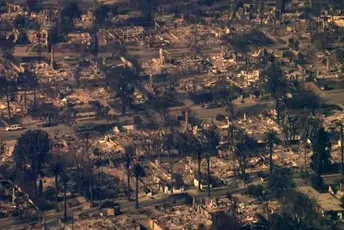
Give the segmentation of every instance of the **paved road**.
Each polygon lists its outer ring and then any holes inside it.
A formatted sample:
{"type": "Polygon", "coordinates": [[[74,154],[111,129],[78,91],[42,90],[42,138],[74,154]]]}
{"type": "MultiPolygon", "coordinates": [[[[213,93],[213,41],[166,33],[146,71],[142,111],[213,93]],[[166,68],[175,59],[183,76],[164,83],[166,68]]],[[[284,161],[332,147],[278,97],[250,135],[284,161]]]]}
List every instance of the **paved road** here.
{"type": "MultiPolygon", "coordinates": [[[[58,126],[45,128],[37,127],[37,125],[33,125],[29,127],[25,127],[26,129],[15,131],[5,132],[4,128],[0,129],[0,138],[2,141],[17,140],[23,133],[29,129],[41,129],[47,131],[50,135],[54,135],[59,131],[59,135],[64,134],[70,134],[71,128],[63,124],[59,124],[58,126]]],[[[247,99],[244,104],[238,101],[234,102],[236,109],[237,113],[240,115],[247,112],[249,116],[250,115],[258,113],[264,110],[271,109],[274,105],[272,101],[256,101],[251,99],[247,99]]],[[[188,108],[192,111],[199,117],[202,119],[211,118],[215,118],[217,114],[229,114],[225,111],[225,107],[223,107],[212,109],[205,109],[204,107],[197,105],[188,105],[184,106],[171,108],[169,110],[171,114],[177,114],[184,110],[188,108]]],[[[81,121],[77,123],[80,124],[93,123],[98,124],[105,124],[108,122],[105,120],[89,120],[87,121],[81,121]]]]}
{"type": "MultiPolygon", "coordinates": [[[[163,194],[165,195],[160,195],[153,198],[145,197],[141,198],[139,204],[141,208],[153,205],[160,204],[165,201],[172,201],[174,196],[170,195],[163,194]]],[[[244,189],[242,184],[237,187],[223,187],[213,188],[211,191],[211,197],[220,197],[225,195],[228,193],[241,193],[244,189]]],[[[19,227],[25,227],[28,222],[15,218],[9,218],[0,220],[0,229],[15,229],[19,227]]],[[[83,210],[80,210],[80,206],[72,208],[68,210],[68,216],[83,214],[94,214],[99,213],[99,207],[89,208],[89,203],[84,203],[82,206],[83,210]]],[[[135,210],[135,201],[129,201],[131,202],[125,200],[117,202],[120,204],[121,212],[125,213],[132,210],[135,210]]],[[[45,213],[46,217],[46,223],[54,222],[59,217],[63,217],[63,212],[49,211],[45,213]]],[[[201,192],[197,192],[199,191],[195,188],[185,191],[188,195],[196,197],[207,197],[207,191],[201,192]]],[[[258,180],[253,182],[255,184],[260,183],[262,181],[258,180]]]]}
{"type": "Polygon", "coordinates": [[[337,105],[343,109],[344,109],[344,89],[342,89],[326,91],[321,90],[320,88],[313,83],[312,82],[310,83],[305,83],[305,86],[309,89],[311,90],[321,98],[327,103],[330,104],[337,105]]]}

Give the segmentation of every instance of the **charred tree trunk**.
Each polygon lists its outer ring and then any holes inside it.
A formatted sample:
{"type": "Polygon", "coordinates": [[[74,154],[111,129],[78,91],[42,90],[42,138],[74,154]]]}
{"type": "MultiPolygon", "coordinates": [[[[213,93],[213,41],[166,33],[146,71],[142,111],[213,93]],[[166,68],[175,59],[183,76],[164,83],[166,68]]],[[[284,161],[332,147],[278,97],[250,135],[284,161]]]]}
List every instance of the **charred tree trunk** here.
{"type": "Polygon", "coordinates": [[[340,145],[341,149],[341,174],[344,175],[344,153],[343,138],[344,140],[343,135],[343,124],[340,124],[340,133],[341,147],[340,145]]]}
{"type": "Polygon", "coordinates": [[[58,176],[56,172],[54,176],[55,178],[55,208],[57,212],[59,211],[58,204],[58,176]]]}
{"type": "Polygon", "coordinates": [[[170,166],[171,180],[171,192],[173,195],[174,180],[173,165],[173,160],[171,154],[170,157],[170,166]]]}
{"type": "Polygon", "coordinates": [[[211,197],[210,188],[210,156],[207,156],[207,169],[208,177],[207,175],[208,179],[207,177],[208,189],[208,195],[209,199],[211,197]]]}
{"type": "Polygon", "coordinates": [[[123,102],[121,108],[122,117],[123,116],[126,114],[126,106],[123,102]]]}
{"type": "Polygon", "coordinates": [[[272,160],[273,148],[273,144],[271,141],[269,144],[269,170],[270,176],[272,175],[273,171],[273,164],[272,160]]]}
{"type": "Polygon", "coordinates": [[[67,203],[66,200],[67,202],[66,195],[66,191],[67,183],[68,182],[64,181],[64,218],[66,221],[67,217],[67,203]]]}
{"type": "Polygon", "coordinates": [[[8,114],[8,118],[11,119],[11,114],[10,101],[9,90],[7,89],[6,97],[7,105],[8,114]]]}
{"type": "Polygon", "coordinates": [[[201,191],[201,153],[199,150],[198,155],[198,182],[199,180],[198,187],[198,191],[201,191]]]}
{"type": "Polygon", "coordinates": [[[130,180],[130,167],[131,166],[127,165],[127,187],[128,191],[127,198],[129,202],[131,199],[131,195],[130,180]]]}
{"type": "Polygon", "coordinates": [[[27,92],[25,88],[24,93],[24,105],[26,109],[27,107],[27,92]]]}
{"type": "Polygon", "coordinates": [[[138,209],[139,208],[138,195],[138,178],[136,175],[136,195],[135,204],[135,208],[138,209]]]}

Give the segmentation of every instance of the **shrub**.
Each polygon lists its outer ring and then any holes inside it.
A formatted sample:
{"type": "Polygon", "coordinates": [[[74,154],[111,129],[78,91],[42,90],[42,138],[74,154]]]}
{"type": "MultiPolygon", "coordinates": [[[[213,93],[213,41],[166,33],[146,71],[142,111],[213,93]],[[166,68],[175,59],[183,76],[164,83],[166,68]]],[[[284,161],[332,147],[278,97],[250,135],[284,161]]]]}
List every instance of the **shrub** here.
{"type": "Polygon", "coordinates": [[[313,187],[318,190],[322,190],[324,185],[323,182],[323,180],[321,176],[320,177],[316,175],[312,175],[311,177],[311,181],[312,187],[313,187]]]}
{"type": "Polygon", "coordinates": [[[263,189],[262,185],[249,185],[247,188],[247,194],[251,196],[258,197],[262,195],[263,189]]]}
{"type": "Polygon", "coordinates": [[[55,188],[50,186],[48,186],[45,190],[43,194],[44,194],[44,198],[51,201],[55,200],[55,188]]]}
{"type": "Polygon", "coordinates": [[[251,184],[253,185],[248,185],[247,187],[247,191],[246,191],[248,195],[253,196],[254,196],[255,192],[255,185],[251,184]]]}
{"type": "Polygon", "coordinates": [[[299,41],[297,39],[291,38],[288,40],[289,46],[289,47],[297,51],[298,51],[299,47],[299,41]]]}
{"type": "Polygon", "coordinates": [[[227,198],[231,200],[233,196],[232,195],[229,191],[226,195],[227,198]]]}
{"type": "Polygon", "coordinates": [[[259,184],[260,185],[256,185],[254,191],[254,196],[258,197],[262,195],[263,191],[263,186],[259,184]]]}
{"type": "Polygon", "coordinates": [[[216,116],[216,120],[221,121],[225,121],[226,120],[226,116],[222,114],[217,114],[216,116]]]}

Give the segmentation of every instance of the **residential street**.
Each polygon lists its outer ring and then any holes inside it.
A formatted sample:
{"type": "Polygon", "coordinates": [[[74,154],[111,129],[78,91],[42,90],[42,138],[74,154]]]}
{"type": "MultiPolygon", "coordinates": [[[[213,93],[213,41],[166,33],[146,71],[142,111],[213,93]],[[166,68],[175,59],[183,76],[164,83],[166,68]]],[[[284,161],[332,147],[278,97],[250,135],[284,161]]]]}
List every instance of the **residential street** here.
{"type": "MultiPolygon", "coordinates": [[[[141,198],[139,203],[141,209],[142,208],[153,205],[159,204],[165,201],[173,201],[173,195],[164,195],[166,194],[153,197],[148,197],[146,196],[141,198]]],[[[68,210],[68,216],[72,216],[76,215],[85,214],[99,213],[99,207],[90,208],[90,203],[86,202],[76,207],[74,207],[68,210]]],[[[27,222],[23,221],[17,218],[8,218],[0,220],[0,229],[16,229],[27,226],[27,222]]],[[[239,187],[216,187],[211,190],[211,197],[220,197],[225,195],[228,193],[242,193],[244,188],[242,183],[239,187]]],[[[122,213],[124,213],[135,209],[135,201],[130,201],[125,200],[121,201],[114,201],[120,204],[120,208],[122,213]]],[[[58,218],[63,216],[63,211],[55,212],[55,210],[50,210],[52,211],[45,212],[46,216],[46,223],[54,221],[58,218]]],[[[207,191],[198,192],[197,188],[193,188],[186,191],[186,193],[190,196],[198,198],[199,197],[207,197],[207,191]]],[[[253,184],[257,184],[262,183],[260,180],[253,181],[253,184]]]]}
{"type": "MultiPolygon", "coordinates": [[[[5,141],[13,140],[17,140],[23,133],[29,129],[41,129],[47,131],[50,135],[54,136],[56,132],[59,132],[59,135],[66,134],[70,134],[70,127],[62,123],[58,125],[53,127],[48,127],[44,128],[34,125],[27,127],[25,126],[23,130],[6,132],[4,127],[0,129],[0,140],[5,141]]],[[[246,99],[244,104],[238,101],[234,101],[236,111],[238,115],[245,113],[258,113],[265,110],[272,109],[274,105],[272,101],[257,101],[250,99],[246,99]]],[[[217,108],[213,109],[207,109],[199,105],[188,105],[184,106],[170,108],[169,110],[171,114],[178,114],[188,108],[195,113],[198,117],[203,118],[214,118],[218,114],[227,114],[224,107],[217,108]]],[[[76,124],[85,124],[89,123],[100,124],[105,124],[108,122],[105,120],[87,120],[83,121],[80,121],[76,124]]]]}

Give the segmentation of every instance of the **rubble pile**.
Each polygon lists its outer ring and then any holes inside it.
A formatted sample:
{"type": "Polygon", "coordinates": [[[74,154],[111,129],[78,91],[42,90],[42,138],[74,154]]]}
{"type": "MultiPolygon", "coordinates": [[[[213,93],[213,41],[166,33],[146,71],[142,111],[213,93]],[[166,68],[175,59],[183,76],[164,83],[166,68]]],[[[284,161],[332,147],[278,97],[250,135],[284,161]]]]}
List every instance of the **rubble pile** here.
{"type": "Polygon", "coordinates": [[[139,223],[143,222],[147,217],[147,216],[134,213],[136,214],[126,215],[121,215],[112,220],[115,227],[115,229],[140,229],[140,227],[139,223]]]}
{"type": "Polygon", "coordinates": [[[312,161],[311,160],[312,151],[308,149],[304,150],[305,149],[292,150],[286,151],[283,146],[278,146],[274,151],[273,158],[274,162],[282,167],[287,168],[303,168],[305,164],[306,159],[308,163],[312,161]]]}
{"type": "Polygon", "coordinates": [[[79,229],[91,230],[96,229],[109,229],[113,228],[113,223],[111,219],[110,218],[106,218],[94,217],[95,218],[82,219],[75,221],[74,222],[74,228],[79,229]]]}
{"type": "MultiPolygon", "coordinates": [[[[220,179],[225,180],[234,176],[233,167],[233,163],[229,161],[216,157],[212,157],[210,161],[210,163],[212,175],[217,178],[222,178],[220,179]]],[[[201,165],[203,166],[202,170],[206,170],[206,164],[201,165]]]]}
{"type": "Polygon", "coordinates": [[[211,75],[206,74],[206,75],[190,78],[180,80],[178,85],[176,88],[177,92],[183,93],[188,92],[202,91],[206,89],[210,89],[214,87],[216,82],[216,77],[211,75]]]}
{"type": "Polygon", "coordinates": [[[95,143],[95,147],[100,149],[102,152],[108,156],[108,154],[114,155],[112,154],[117,153],[116,155],[121,155],[119,154],[124,153],[124,147],[120,142],[119,138],[111,135],[106,135],[97,142],[95,143]]]}
{"type": "Polygon", "coordinates": [[[64,71],[58,71],[53,69],[48,63],[42,62],[36,62],[32,64],[32,71],[42,82],[47,81],[50,83],[56,81],[56,79],[59,79],[59,81],[66,80],[68,80],[71,76],[71,74],[64,71]]]}
{"type": "Polygon", "coordinates": [[[9,201],[0,201],[0,219],[4,217],[2,216],[6,216],[16,210],[16,207],[14,203],[9,201]]]}
{"type": "Polygon", "coordinates": [[[47,23],[48,23],[50,18],[57,17],[59,11],[51,9],[49,10],[44,10],[39,13],[31,12],[31,14],[29,16],[30,20],[36,20],[39,24],[43,25],[47,23]]]}
{"type": "Polygon", "coordinates": [[[14,20],[18,15],[22,15],[26,17],[28,17],[28,12],[25,12],[21,10],[14,12],[10,12],[4,13],[0,15],[0,19],[4,21],[14,21],[14,20]]]}
{"type": "Polygon", "coordinates": [[[91,37],[89,33],[69,33],[68,36],[68,43],[73,44],[80,44],[87,45],[87,46],[91,44],[91,37]]]}
{"type": "Polygon", "coordinates": [[[218,56],[214,56],[211,58],[212,62],[212,72],[216,74],[221,73],[223,73],[230,72],[228,71],[237,65],[235,58],[231,57],[232,58],[226,58],[222,55],[216,55],[218,56]]]}
{"type": "Polygon", "coordinates": [[[194,208],[189,206],[183,205],[177,205],[167,209],[165,213],[164,210],[159,211],[155,209],[153,213],[154,213],[154,218],[158,224],[162,229],[174,229],[178,230],[187,229],[197,229],[200,223],[206,226],[210,226],[212,222],[211,220],[211,216],[208,211],[204,208],[200,206],[198,208],[194,208]]]}
{"type": "Polygon", "coordinates": [[[79,104],[85,104],[89,102],[90,101],[94,101],[93,95],[88,93],[87,91],[81,90],[74,90],[71,94],[66,96],[65,99],[66,99],[68,103],[79,104]]]}
{"type": "Polygon", "coordinates": [[[258,137],[264,138],[264,135],[270,131],[271,129],[279,134],[281,133],[281,130],[276,122],[269,118],[261,115],[259,116],[246,119],[246,116],[242,119],[234,122],[236,126],[243,128],[248,134],[253,136],[258,137]]]}

